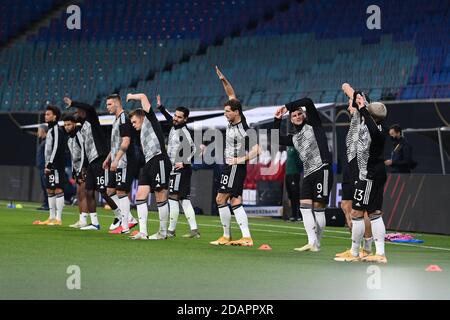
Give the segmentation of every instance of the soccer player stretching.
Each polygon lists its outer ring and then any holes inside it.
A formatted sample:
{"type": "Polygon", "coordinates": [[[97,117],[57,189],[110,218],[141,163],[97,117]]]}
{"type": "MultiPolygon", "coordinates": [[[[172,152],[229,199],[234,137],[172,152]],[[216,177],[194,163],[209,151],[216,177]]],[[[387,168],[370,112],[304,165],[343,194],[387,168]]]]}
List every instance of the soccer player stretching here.
{"type": "Polygon", "coordinates": [[[327,140],[319,114],[312,100],[308,98],[304,98],[287,104],[276,111],[274,123],[274,129],[279,129],[281,125],[281,121],[284,114],[289,110],[290,116],[290,120],[294,126],[296,132],[294,135],[280,136],[280,144],[295,147],[304,166],[304,176],[300,198],[300,210],[303,217],[303,222],[308,238],[308,243],[300,248],[294,248],[298,251],[309,251],[316,252],[320,250],[321,240],[326,224],[325,209],[329,201],[329,194],[331,190],[333,181],[333,174],[330,167],[332,159],[328,146],[327,140]]]}
{"type": "MultiPolygon", "coordinates": [[[[341,207],[345,215],[348,227],[349,227],[351,233],[352,223],[351,212],[354,192],[354,188],[358,180],[359,172],[357,161],[357,148],[361,118],[356,101],[357,93],[349,84],[345,83],[342,86],[344,93],[348,95],[349,99],[349,103],[348,110],[351,116],[351,120],[348,132],[346,138],[346,150],[347,160],[344,165],[342,187],[342,198],[341,207]]],[[[373,241],[371,230],[370,220],[366,212],[364,212],[365,231],[363,248],[360,249],[360,258],[364,257],[370,254],[373,241]]],[[[348,251],[352,250],[350,248],[346,251],[336,254],[336,257],[348,255],[348,251]]]]}
{"type": "Polygon", "coordinates": [[[130,114],[131,123],[136,130],[140,132],[140,139],[146,162],[140,173],[139,180],[139,184],[136,198],[136,202],[139,219],[139,227],[140,231],[131,237],[131,239],[138,240],[162,240],[167,238],[167,227],[169,215],[169,209],[167,192],[171,168],[171,163],[166,151],[164,143],[163,132],[149,101],[145,94],[127,94],[127,102],[131,100],[137,100],[141,101],[142,109],[133,110],[130,114]],[[147,199],[150,192],[154,192],[158,208],[160,227],[158,232],[148,237],[147,228],[147,222],[148,212],[147,199]]]}
{"type": "Polygon", "coordinates": [[[84,148],[88,162],[86,173],[86,195],[87,203],[91,219],[91,224],[87,226],[80,228],[80,230],[99,230],[100,228],[96,211],[95,189],[99,192],[110,207],[115,211],[116,219],[120,219],[120,210],[117,205],[118,200],[108,196],[106,192],[106,186],[108,183],[108,172],[102,169],[102,165],[108,153],[106,146],[106,140],[103,134],[97,113],[94,107],[84,103],[73,101],[69,98],[65,96],[64,101],[68,107],[76,108],[75,117],[82,125],[80,130],[84,143],[84,148]]]}
{"type": "Polygon", "coordinates": [[[132,182],[132,178],[137,167],[134,155],[132,137],[132,126],[130,120],[123,109],[121,98],[116,93],[107,97],[106,103],[109,114],[115,114],[115,119],[112,126],[111,139],[111,150],[103,164],[103,168],[109,171],[109,176],[107,188],[107,194],[111,197],[117,194],[121,216],[121,225],[117,226],[113,224],[109,233],[116,234],[125,234],[129,233],[129,229],[137,225],[136,219],[132,216],[130,208],[129,194],[132,182]]]}
{"type": "Polygon", "coordinates": [[[386,108],[383,104],[378,102],[368,103],[363,94],[358,94],[356,100],[359,112],[362,117],[359,133],[357,148],[357,160],[359,171],[359,179],[355,186],[352,205],[353,209],[351,213],[352,217],[352,242],[351,251],[342,256],[333,258],[337,261],[344,261],[351,262],[360,260],[370,262],[387,263],[384,248],[385,227],[382,216],[383,191],[386,178],[386,174],[383,156],[385,140],[385,136],[381,125],[386,116],[387,112],[386,108]],[[371,224],[376,250],[376,254],[360,258],[359,253],[360,244],[365,232],[364,211],[367,211],[371,224]]]}
{"type": "Polygon", "coordinates": [[[253,246],[253,241],[249,229],[247,215],[242,205],[242,198],[243,186],[246,175],[246,163],[257,156],[260,152],[258,144],[250,146],[251,140],[247,134],[248,126],[244,115],[243,115],[241,103],[237,98],[231,85],[216,66],[217,74],[223,85],[229,99],[224,105],[225,116],[229,124],[226,130],[224,156],[225,154],[226,165],[222,171],[218,193],[216,199],[220,217],[223,227],[223,236],[209,243],[213,245],[224,245],[253,246]],[[242,238],[238,240],[232,241],[230,228],[231,220],[231,213],[227,201],[230,201],[235,217],[242,233],[242,238]],[[250,149],[250,153],[246,154],[246,149],[250,149]]]}
{"type": "Polygon", "coordinates": [[[77,185],[77,198],[80,216],[78,221],[70,226],[70,227],[79,229],[88,225],[87,222],[88,211],[87,205],[84,176],[87,164],[84,147],[84,142],[79,129],[76,124],[76,118],[72,115],[68,115],[63,118],[64,124],[64,128],[69,137],[68,136],[67,144],[71,155],[72,169],[72,177],[75,181],[77,185]]]}
{"type": "Polygon", "coordinates": [[[171,237],[175,236],[175,231],[179,213],[179,203],[183,208],[184,212],[190,226],[191,232],[182,236],[186,238],[200,238],[195,216],[195,212],[191,203],[190,198],[191,177],[192,173],[191,161],[196,149],[190,133],[187,128],[186,124],[189,116],[189,110],[184,107],[178,107],[175,112],[173,118],[161,103],[161,99],[159,95],[157,97],[157,106],[166,119],[172,123],[172,127],[169,134],[168,145],[168,155],[172,164],[172,170],[170,174],[169,185],[169,195],[170,221],[168,231],[168,236],[171,237]]]}

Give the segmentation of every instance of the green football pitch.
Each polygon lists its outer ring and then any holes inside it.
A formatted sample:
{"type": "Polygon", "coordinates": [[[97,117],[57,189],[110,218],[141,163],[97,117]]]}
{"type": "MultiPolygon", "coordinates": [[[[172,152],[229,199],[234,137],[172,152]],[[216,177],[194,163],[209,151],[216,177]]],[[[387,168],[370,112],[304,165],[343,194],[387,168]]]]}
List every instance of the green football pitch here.
{"type": "MultiPolygon", "coordinates": [[[[162,241],[133,241],[122,235],[109,235],[107,230],[112,218],[111,211],[99,210],[101,231],[82,231],[69,228],[68,225],[76,221],[79,216],[75,207],[65,206],[62,227],[31,225],[35,219],[46,220],[48,212],[36,211],[37,204],[25,203],[22,209],[7,209],[7,201],[0,201],[0,299],[181,299],[185,300],[206,299],[403,299],[450,299],[450,238],[446,236],[422,234],[414,234],[425,243],[419,245],[386,243],[386,250],[389,261],[387,265],[372,265],[364,263],[345,263],[333,261],[334,254],[350,246],[349,233],[345,228],[326,228],[321,252],[295,252],[294,248],[305,244],[306,236],[302,223],[291,223],[269,218],[249,218],[250,225],[255,247],[212,246],[207,243],[221,235],[221,225],[218,216],[197,216],[201,239],[185,239],[180,236],[189,230],[184,216],[180,215],[176,238],[162,241]],[[441,272],[425,272],[428,265],[440,265],[441,272]],[[257,250],[261,244],[268,244],[273,248],[269,251],[257,250]],[[73,289],[73,284],[79,284],[80,289],[73,289]]],[[[152,212],[149,216],[149,232],[156,232],[158,227],[157,214],[152,212]]],[[[238,226],[234,223],[232,231],[236,237],[240,236],[238,226]]]]}

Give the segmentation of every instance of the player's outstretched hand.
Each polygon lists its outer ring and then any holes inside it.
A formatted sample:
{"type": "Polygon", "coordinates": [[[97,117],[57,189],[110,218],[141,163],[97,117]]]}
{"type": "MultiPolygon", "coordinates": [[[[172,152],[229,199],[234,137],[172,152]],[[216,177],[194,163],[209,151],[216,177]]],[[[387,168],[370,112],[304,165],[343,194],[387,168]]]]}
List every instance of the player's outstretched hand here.
{"type": "Polygon", "coordinates": [[[283,107],[279,107],[276,111],[275,114],[275,118],[280,119],[281,119],[283,115],[287,112],[287,108],[285,106],[281,106],[283,107]]]}
{"type": "Polygon", "coordinates": [[[364,97],[359,94],[357,94],[356,101],[357,104],[359,109],[363,108],[365,105],[365,101],[364,97]]]}
{"type": "Polygon", "coordinates": [[[160,107],[162,105],[161,100],[161,98],[159,94],[156,96],[157,102],[157,107],[160,107]]]}
{"type": "Polygon", "coordinates": [[[216,64],[215,69],[217,74],[220,80],[226,79],[225,78],[225,77],[220,70],[216,64]]]}

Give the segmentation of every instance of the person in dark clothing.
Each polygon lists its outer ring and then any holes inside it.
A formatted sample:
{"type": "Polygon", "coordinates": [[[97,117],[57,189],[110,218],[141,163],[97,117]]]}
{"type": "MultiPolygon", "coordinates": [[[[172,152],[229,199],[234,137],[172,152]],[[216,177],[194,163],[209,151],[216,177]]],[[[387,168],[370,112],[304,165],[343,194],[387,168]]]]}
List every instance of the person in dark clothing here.
{"type": "Polygon", "coordinates": [[[303,220],[299,216],[300,206],[299,208],[300,198],[300,174],[303,170],[302,162],[299,157],[298,153],[294,147],[287,147],[287,157],[286,166],[285,181],[286,189],[291,206],[291,216],[289,220],[293,222],[303,220]]]}
{"type": "Polygon", "coordinates": [[[40,140],[36,155],[36,167],[38,168],[40,177],[40,181],[44,199],[41,207],[37,208],[39,210],[49,210],[48,200],[48,196],[46,186],[46,177],[44,173],[45,165],[45,149],[46,137],[48,129],[47,125],[40,125],[38,128],[37,135],[40,140]]]}
{"type": "Polygon", "coordinates": [[[390,127],[389,132],[390,137],[393,143],[393,149],[391,153],[391,159],[385,160],[385,165],[390,168],[390,173],[411,173],[411,168],[415,167],[415,163],[412,158],[412,148],[406,139],[402,135],[402,128],[397,124],[395,124],[390,127]]]}

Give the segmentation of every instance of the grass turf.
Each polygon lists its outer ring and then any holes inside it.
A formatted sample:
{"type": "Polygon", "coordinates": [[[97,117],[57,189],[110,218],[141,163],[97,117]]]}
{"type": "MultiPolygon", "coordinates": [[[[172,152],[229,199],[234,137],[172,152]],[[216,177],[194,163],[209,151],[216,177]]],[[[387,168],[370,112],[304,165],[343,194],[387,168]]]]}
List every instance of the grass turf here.
{"type": "MultiPolygon", "coordinates": [[[[374,266],[363,263],[345,263],[333,261],[334,254],[350,246],[349,233],[345,228],[327,228],[322,244],[322,250],[317,253],[300,253],[292,249],[306,244],[306,236],[302,224],[285,222],[268,218],[249,218],[250,225],[255,247],[244,247],[212,246],[207,243],[221,235],[221,225],[218,216],[197,216],[201,239],[185,239],[180,236],[189,230],[183,214],[179,218],[176,238],[163,241],[131,241],[124,235],[111,235],[106,232],[112,218],[111,211],[98,210],[102,231],[80,231],[67,227],[78,219],[76,207],[65,206],[62,227],[31,225],[35,219],[46,220],[48,213],[35,210],[36,204],[26,203],[23,209],[7,209],[5,201],[0,201],[0,299],[228,299],[450,299],[450,242],[447,236],[416,234],[418,238],[425,240],[423,245],[386,244],[388,264],[374,266]],[[81,271],[81,290],[68,290],[66,283],[70,275],[66,272],[70,265],[79,266],[81,271]],[[444,272],[426,272],[425,268],[431,264],[439,265],[444,272]],[[270,244],[272,251],[257,250],[261,244],[270,244]]],[[[149,233],[156,232],[158,227],[157,214],[151,213],[149,217],[149,233]]],[[[241,236],[238,227],[234,223],[232,231],[236,238],[241,236]]]]}

